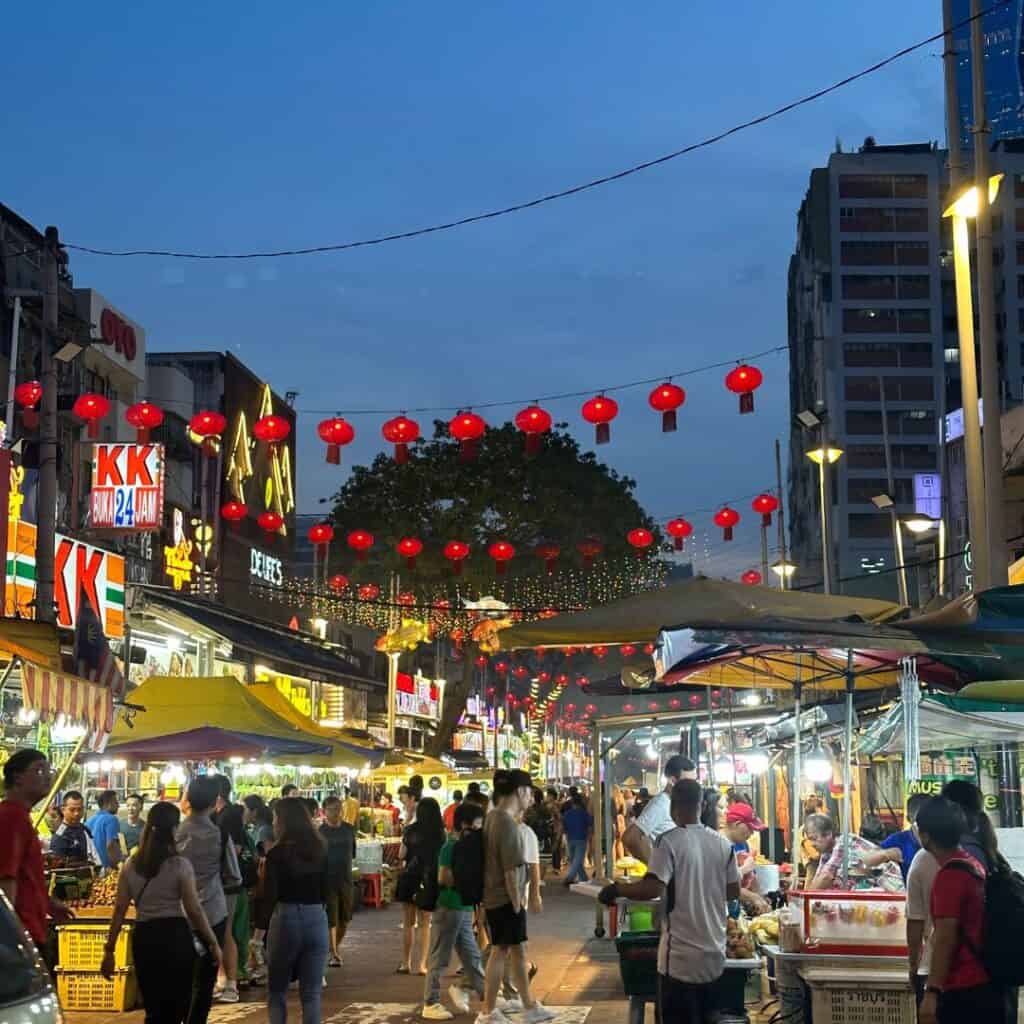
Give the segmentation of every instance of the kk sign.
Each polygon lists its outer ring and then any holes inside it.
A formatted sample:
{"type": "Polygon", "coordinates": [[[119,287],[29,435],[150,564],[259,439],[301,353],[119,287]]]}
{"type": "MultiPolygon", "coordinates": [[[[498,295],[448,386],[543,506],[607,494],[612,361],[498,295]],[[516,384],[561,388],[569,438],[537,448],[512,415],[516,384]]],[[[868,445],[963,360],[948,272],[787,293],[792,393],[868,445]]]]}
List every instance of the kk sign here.
{"type": "Polygon", "coordinates": [[[162,445],[148,444],[114,444],[94,444],[92,482],[90,499],[91,527],[124,531],[151,531],[160,529],[163,515],[164,487],[164,454],[162,445]]]}
{"type": "MultiPolygon", "coordinates": [[[[94,608],[108,637],[124,636],[125,600],[124,580],[125,562],[122,556],[57,534],[55,546],[54,591],[59,627],[72,628],[77,620],[79,602],[83,595],[94,608]]],[[[9,520],[8,525],[5,607],[4,614],[9,617],[35,618],[36,551],[36,525],[19,520],[9,520]]]]}

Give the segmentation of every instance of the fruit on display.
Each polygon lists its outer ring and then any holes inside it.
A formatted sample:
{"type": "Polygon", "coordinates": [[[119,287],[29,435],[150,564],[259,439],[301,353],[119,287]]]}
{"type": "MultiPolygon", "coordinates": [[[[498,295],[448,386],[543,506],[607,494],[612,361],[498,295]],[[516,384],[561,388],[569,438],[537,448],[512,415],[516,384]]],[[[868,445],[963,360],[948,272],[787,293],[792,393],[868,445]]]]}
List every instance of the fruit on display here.
{"type": "Polygon", "coordinates": [[[752,959],[755,955],[753,940],[750,934],[744,931],[743,923],[730,917],[727,922],[727,934],[726,955],[728,959],[752,959]]]}
{"type": "Polygon", "coordinates": [[[759,945],[777,944],[779,938],[780,930],[779,911],[774,911],[754,918],[750,923],[749,933],[759,945]]]}
{"type": "Polygon", "coordinates": [[[119,871],[115,870],[107,876],[95,879],[90,886],[87,896],[70,902],[69,906],[73,909],[77,908],[82,909],[115,906],[119,877],[119,871]]]}

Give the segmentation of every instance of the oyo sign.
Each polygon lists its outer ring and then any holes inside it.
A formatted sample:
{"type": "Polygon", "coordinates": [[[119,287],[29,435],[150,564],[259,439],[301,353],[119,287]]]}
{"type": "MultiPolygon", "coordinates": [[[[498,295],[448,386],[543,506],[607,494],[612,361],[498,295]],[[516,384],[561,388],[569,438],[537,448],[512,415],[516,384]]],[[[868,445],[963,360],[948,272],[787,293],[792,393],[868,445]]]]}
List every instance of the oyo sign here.
{"type": "Polygon", "coordinates": [[[254,548],[251,552],[250,575],[278,587],[283,586],[283,564],[281,559],[265,553],[254,548]]]}
{"type": "Polygon", "coordinates": [[[148,444],[105,444],[93,445],[93,467],[90,500],[92,528],[143,531],[158,530],[162,524],[164,496],[164,454],[162,445],[148,444]]]}
{"type": "Polygon", "coordinates": [[[134,360],[137,352],[137,340],[134,327],[128,323],[118,314],[109,308],[104,308],[100,316],[99,326],[100,332],[100,340],[104,343],[111,346],[128,361],[134,360]]]}

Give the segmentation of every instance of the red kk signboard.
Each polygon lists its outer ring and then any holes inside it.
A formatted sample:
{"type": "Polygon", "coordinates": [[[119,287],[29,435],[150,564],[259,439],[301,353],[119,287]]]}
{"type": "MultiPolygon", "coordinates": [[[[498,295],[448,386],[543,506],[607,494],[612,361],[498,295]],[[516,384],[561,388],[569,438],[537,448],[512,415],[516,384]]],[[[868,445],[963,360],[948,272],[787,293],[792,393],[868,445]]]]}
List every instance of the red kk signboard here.
{"type": "Polygon", "coordinates": [[[90,525],[95,528],[134,532],[159,530],[162,524],[164,497],[164,451],[162,445],[149,444],[105,443],[94,445],[90,507],[90,525]]]}

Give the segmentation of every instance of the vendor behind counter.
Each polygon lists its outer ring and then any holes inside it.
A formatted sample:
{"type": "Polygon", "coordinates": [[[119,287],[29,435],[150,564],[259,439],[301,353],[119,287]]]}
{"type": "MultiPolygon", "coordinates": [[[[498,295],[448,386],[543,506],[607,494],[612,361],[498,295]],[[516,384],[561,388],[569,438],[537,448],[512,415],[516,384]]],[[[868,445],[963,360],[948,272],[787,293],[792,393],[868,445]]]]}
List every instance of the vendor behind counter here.
{"type": "Polygon", "coordinates": [[[811,814],[805,821],[804,828],[808,840],[820,857],[816,873],[806,882],[805,889],[815,890],[879,888],[889,892],[902,892],[905,888],[901,867],[892,860],[876,856],[880,850],[878,845],[858,835],[838,835],[830,816],[823,814],[811,814]],[[844,848],[848,848],[848,876],[845,886],[841,880],[844,848]]]}

